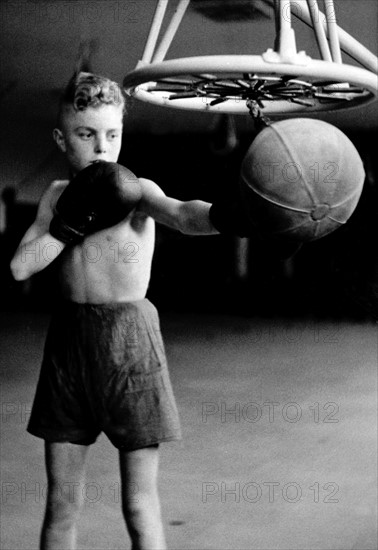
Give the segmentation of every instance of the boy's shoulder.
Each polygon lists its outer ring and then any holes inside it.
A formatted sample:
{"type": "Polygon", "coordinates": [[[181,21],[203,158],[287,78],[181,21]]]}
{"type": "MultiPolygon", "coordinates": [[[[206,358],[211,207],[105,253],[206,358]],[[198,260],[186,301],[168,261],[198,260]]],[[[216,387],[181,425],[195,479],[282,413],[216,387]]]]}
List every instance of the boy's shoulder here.
{"type": "Polygon", "coordinates": [[[63,189],[69,184],[69,180],[67,179],[62,179],[57,180],[53,180],[48,187],[54,190],[59,189],[63,189]]]}
{"type": "Polygon", "coordinates": [[[53,180],[47,187],[42,197],[47,195],[48,196],[55,196],[61,194],[66,187],[68,186],[69,182],[69,180],[65,179],[67,180],[53,180]]]}
{"type": "Polygon", "coordinates": [[[43,214],[53,210],[58,199],[61,194],[68,184],[70,180],[53,180],[46,188],[43,193],[40,199],[39,204],[39,213],[43,214]]]}

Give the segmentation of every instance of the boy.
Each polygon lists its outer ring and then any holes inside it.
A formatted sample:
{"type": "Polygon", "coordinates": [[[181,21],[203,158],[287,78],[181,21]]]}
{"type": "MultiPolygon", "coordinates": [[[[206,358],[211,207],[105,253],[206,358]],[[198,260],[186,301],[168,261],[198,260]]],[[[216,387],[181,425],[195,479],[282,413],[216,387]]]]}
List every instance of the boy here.
{"type": "Polygon", "coordinates": [[[63,299],[53,316],[46,341],[45,352],[28,431],[44,439],[48,485],[47,503],[41,538],[41,549],[76,549],[76,523],[81,504],[78,490],[75,500],[62,490],[67,482],[83,485],[88,448],[103,430],[119,452],[123,511],[133,550],[164,550],[165,545],[157,487],[159,442],[180,439],[180,426],[168,373],[157,313],[154,307],[145,297],[149,282],[154,244],[154,218],[183,232],[193,234],[217,234],[209,218],[210,204],[200,201],[182,202],[166,197],[161,189],[151,181],[137,178],[116,163],[120,152],[123,126],[124,100],[117,84],[105,78],[89,73],[79,73],[70,83],[62,99],[57,127],[54,131],[54,138],[59,148],[66,156],[73,181],[54,181],[42,196],[35,221],[24,235],[10,266],[16,280],[24,280],[46,267],[57,256],[60,291],[63,299]],[[123,215],[112,218],[120,195],[125,209],[123,215]],[[97,175],[105,170],[104,182],[100,186],[97,175]],[[98,215],[102,205],[107,212],[98,215]],[[130,188],[133,194],[131,198],[127,195],[130,188]]]}

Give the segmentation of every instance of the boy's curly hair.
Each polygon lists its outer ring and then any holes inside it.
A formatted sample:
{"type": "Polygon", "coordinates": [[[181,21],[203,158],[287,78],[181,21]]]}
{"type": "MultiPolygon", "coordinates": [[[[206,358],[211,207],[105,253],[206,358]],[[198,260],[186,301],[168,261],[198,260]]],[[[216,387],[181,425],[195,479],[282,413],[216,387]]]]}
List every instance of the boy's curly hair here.
{"type": "Polygon", "coordinates": [[[61,98],[58,119],[58,125],[61,126],[63,112],[66,107],[72,107],[77,111],[82,111],[90,107],[95,108],[104,105],[114,105],[122,107],[123,114],[126,110],[125,105],[125,100],[120,87],[116,82],[112,81],[106,77],[88,72],[83,71],[74,75],[69,82],[61,98]]]}

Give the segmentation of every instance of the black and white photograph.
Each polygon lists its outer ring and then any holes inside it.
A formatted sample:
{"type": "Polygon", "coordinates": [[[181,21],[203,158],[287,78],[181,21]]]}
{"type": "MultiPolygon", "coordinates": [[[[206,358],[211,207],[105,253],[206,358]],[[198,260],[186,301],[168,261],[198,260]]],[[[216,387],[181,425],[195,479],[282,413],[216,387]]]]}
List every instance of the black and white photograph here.
{"type": "Polygon", "coordinates": [[[1,494],[0,550],[378,550],[378,329],[378,2],[374,0],[5,0],[0,2],[0,250],[0,460],[1,494]]]}

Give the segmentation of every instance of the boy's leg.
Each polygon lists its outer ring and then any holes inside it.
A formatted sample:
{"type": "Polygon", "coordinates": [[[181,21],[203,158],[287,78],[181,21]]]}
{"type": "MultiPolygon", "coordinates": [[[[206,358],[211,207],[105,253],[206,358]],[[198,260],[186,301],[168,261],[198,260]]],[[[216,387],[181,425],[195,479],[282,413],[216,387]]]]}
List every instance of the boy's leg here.
{"type": "Polygon", "coordinates": [[[159,457],[157,445],[129,452],[119,451],[122,488],[122,507],[129,534],[132,540],[132,550],[165,550],[166,548],[161,516],[157,482],[159,457]]]}
{"type": "Polygon", "coordinates": [[[80,445],[69,443],[51,443],[45,442],[45,457],[48,482],[48,487],[45,516],[41,536],[41,550],[74,550],[76,546],[76,520],[82,504],[82,492],[85,475],[85,461],[89,447],[85,445],[80,445]]]}

